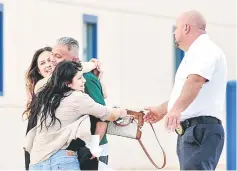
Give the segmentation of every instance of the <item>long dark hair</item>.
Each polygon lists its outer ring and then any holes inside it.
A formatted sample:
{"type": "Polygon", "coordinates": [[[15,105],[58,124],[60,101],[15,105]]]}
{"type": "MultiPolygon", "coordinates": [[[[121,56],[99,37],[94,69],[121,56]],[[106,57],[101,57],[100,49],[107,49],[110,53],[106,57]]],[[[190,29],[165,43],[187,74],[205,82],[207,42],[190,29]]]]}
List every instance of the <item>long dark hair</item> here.
{"type": "Polygon", "coordinates": [[[25,76],[26,80],[26,86],[27,90],[31,95],[31,97],[34,93],[34,88],[36,83],[44,77],[39,73],[39,70],[37,62],[39,57],[42,53],[46,51],[51,52],[52,50],[52,48],[50,47],[43,47],[45,48],[41,48],[37,50],[33,56],[30,66],[27,71],[25,76]]]}
{"type": "Polygon", "coordinates": [[[61,100],[69,95],[73,90],[67,86],[71,83],[74,77],[77,73],[78,71],[82,71],[82,66],[80,62],[66,61],[61,61],[56,67],[52,74],[52,76],[47,83],[37,94],[33,96],[32,100],[29,106],[25,112],[29,112],[30,113],[29,120],[29,124],[32,125],[36,125],[38,117],[40,117],[40,125],[42,130],[43,121],[45,123],[45,127],[48,129],[51,125],[54,125],[56,120],[61,124],[60,120],[55,116],[55,112],[58,107],[59,107],[61,100]],[[51,119],[49,125],[46,125],[46,118],[47,118],[50,117],[51,119]]]}

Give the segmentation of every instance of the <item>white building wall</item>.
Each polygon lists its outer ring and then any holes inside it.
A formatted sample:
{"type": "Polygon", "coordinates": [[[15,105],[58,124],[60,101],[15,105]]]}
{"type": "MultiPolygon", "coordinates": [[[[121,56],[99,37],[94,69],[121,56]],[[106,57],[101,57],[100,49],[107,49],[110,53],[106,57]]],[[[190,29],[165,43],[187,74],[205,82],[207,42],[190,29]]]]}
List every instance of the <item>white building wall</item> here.
{"type": "MultiPolygon", "coordinates": [[[[98,16],[98,57],[103,62],[105,82],[107,86],[109,97],[107,101],[109,105],[119,105],[125,107],[133,108],[159,104],[168,99],[173,83],[173,60],[172,27],[175,23],[176,16],[181,12],[191,9],[196,9],[202,12],[207,20],[207,28],[209,36],[226,52],[228,65],[228,79],[235,79],[236,57],[236,18],[235,14],[236,6],[235,1],[223,1],[205,0],[195,1],[186,0],[181,3],[177,1],[138,1],[120,1],[70,0],[0,0],[0,3],[4,3],[4,31],[4,78],[5,96],[0,98],[0,112],[3,116],[0,122],[3,137],[7,137],[7,141],[1,141],[0,145],[6,147],[2,149],[0,169],[9,168],[13,169],[24,168],[23,152],[21,148],[25,128],[20,116],[23,112],[25,103],[24,74],[30,63],[35,50],[44,46],[53,44],[57,38],[64,36],[71,36],[79,40],[82,48],[83,35],[83,27],[82,14],[90,14],[98,16]],[[15,165],[9,165],[13,160],[15,165]]],[[[110,152],[110,167],[117,169],[149,169],[153,168],[147,159],[136,141],[122,138],[109,136],[110,152]]],[[[178,168],[178,163],[176,152],[176,133],[169,134],[165,132],[163,121],[155,125],[155,127],[159,138],[167,154],[167,168],[178,168]]],[[[154,159],[161,163],[161,154],[149,127],[147,126],[144,131],[144,142],[154,159]]],[[[225,165],[226,154],[224,149],[223,154],[219,163],[225,165]]],[[[225,116],[223,112],[223,118],[225,123],[225,116]]]]}

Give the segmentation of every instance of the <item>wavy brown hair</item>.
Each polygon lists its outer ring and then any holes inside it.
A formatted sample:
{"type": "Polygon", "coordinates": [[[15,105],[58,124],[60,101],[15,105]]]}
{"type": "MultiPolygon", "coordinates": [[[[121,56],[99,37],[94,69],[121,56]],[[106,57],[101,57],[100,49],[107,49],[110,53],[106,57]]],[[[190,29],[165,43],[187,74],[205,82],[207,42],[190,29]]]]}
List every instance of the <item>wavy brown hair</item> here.
{"type": "Polygon", "coordinates": [[[43,77],[39,72],[38,64],[37,64],[39,56],[44,52],[46,51],[51,52],[52,50],[52,48],[50,47],[45,47],[37,50],[33,56],[30,66],[27,71],[25,75],[26,83],[26,90],[28,98],[27,101],[27,106],[28,106],[31,100],[31,98],[34,94],[34,89],[37,82],[43,78],[43,77]]]}

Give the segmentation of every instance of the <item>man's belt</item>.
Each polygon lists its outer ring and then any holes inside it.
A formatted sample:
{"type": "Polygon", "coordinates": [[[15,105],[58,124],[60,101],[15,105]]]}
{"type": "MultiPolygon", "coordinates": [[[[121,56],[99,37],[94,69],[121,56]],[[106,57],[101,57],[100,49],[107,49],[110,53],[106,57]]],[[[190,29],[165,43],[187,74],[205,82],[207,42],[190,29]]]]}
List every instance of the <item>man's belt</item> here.
{"type": "Polygon", "coordinates": [[[176,128],[175,130],[178,135],[183,135],[186,129],[195,125],[202,124],[222,124],[221,120],[218,119],[214,117],[210,116],[198,116],[200,117],[196,117],[188,119],[187,119],[180,123],[180,127],[176,128]]]}

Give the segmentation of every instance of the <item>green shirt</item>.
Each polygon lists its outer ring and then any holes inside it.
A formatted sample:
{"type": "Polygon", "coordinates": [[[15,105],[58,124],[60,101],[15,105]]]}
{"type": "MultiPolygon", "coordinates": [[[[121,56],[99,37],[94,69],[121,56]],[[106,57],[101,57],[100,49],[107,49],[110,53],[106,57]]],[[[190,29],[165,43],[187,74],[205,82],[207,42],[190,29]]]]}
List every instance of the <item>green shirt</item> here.
{"type": "MultiPolygon", "coordinates": [[[[106,105],[105,102],[104,98],[101,84],[97,77],[91,72],[83,74],[83,75],[86,81],[85,86],[85,93],[89,95],[94,101],[102,105],[106,105]]],[[[101,120],[95,117],[90,115],[91,125],[91,131],[93,135],[95,133],[96,123],[100,121],[101,122],[102,122],[101,120]]],[[[106,134],[105,134],[100,143],[100,145],[102,145],[108,143],[107,139],[106,134]]]]}

